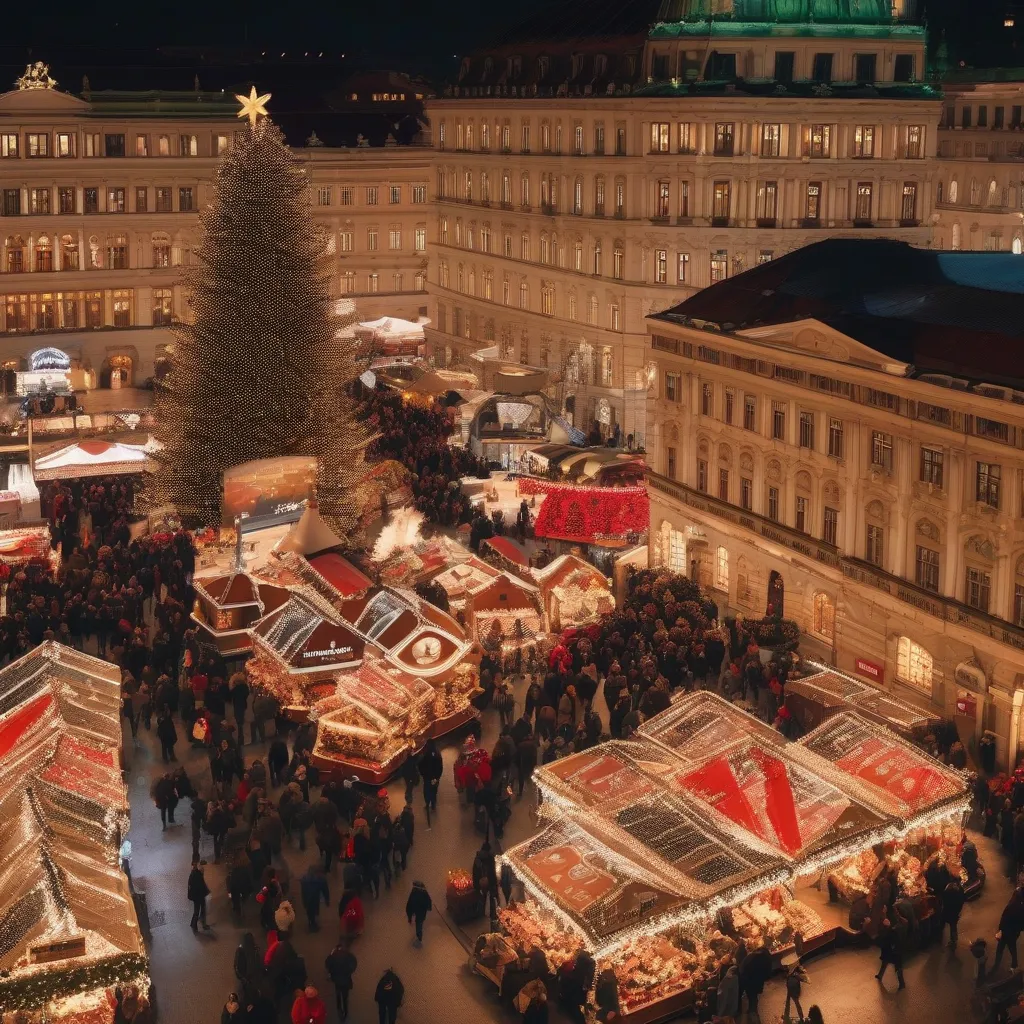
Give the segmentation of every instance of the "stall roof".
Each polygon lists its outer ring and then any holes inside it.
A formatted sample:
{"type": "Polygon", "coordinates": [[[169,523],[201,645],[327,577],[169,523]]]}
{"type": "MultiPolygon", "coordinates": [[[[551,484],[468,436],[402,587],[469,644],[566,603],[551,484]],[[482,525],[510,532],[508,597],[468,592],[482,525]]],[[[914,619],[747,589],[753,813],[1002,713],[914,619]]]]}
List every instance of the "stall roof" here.
{"type": "Polygon", "coordinates": [[[329,552],[309,558],[309,564],[343,597],[347,598],[363,592],[373,586],[373,581],[346,559],[337,553],[329,552]]]}
{"type": "Polygon", "coordinates": [[[275,551],[283,553],[294,552],[308,557],[342,545],[342,541],[330,528],[320,516],[315,502],[309,502],[300,518],[276,546],[275,551]]]}
{"type": "Polygon", "coordinates": [[[411,339],[424,340],[424,326],[430,324],[429,320],[414,322],[395,317],[384,316],[375,320],[358,323],[355,330],[369,331],[388,339],[411,339]]]}
{"type": "Polygon", "coordinates": [[[770,727],[715,694],[703,691],[683,696],[668,709],[643,724],[637,733],[673,752],[682,762],[671,783],[687,791],[799,863],[818,864],[841,858],[862,847],[869,836],[875,841],[897,833],[899,822],[867,800],[847,775],[822,758],[787,740],[770,727]]]}
{"type": "Polygon", "coordinates": [[[492,549],[499,555],[518,565],[528,566],[529,560],[524,550],[517,544],[509,538],[501,536],[486,538],[483,543],[492,549]]]}
{"type": "Polygon", "coordinates": [[[0,671],[0,758],[5,784],[0,789],[0,951],[0,970],[18,976],[19,964],[30,947],[81,934],[86,938],[86,959],[73,961],[75,966],[121,953],[142,954],[143,944],[127,880],[117,866],[118,831],[128,811],[127,793],[120,773],[120,671],[113,665],[50,641],[0,671]]]}
{"type": "Polygon", "coordinates": [[[947,816],[966,807],[971,796],[964,777],[888,729],[850,711],[839,711],[798,742],[865,786],[878,809],[901,816],[908,827],[919,827],[930,818],[947,816]]]}
{"type": "Polygon", "coordinates": [[[339,619],[328,616],[318,603],[297,592],[293,592],[286,603],[260,621],[252,631],[254,638],[293,672],[328,672],[334,669],[342,670],[358,665],[364,655],[365,643],[364,638],[339,619]]]}
{"type": "Polygon", "coordinates": [[[217,608],[226,609],[259,605],[259,589],[257,583],[245,572],[237,571],[219,576],[195,578],[193,582],[196,590],[210,600],[217,608]]]}
{"type": "Polygon", "coordinates": [[[36,480],[64,479],[139,473],[152,470],[153,466],[149,447],[144,444],[132,444],[99,440],[84,440],[65,445],[35,458],[33,468],[33,475],[36,480]]]}

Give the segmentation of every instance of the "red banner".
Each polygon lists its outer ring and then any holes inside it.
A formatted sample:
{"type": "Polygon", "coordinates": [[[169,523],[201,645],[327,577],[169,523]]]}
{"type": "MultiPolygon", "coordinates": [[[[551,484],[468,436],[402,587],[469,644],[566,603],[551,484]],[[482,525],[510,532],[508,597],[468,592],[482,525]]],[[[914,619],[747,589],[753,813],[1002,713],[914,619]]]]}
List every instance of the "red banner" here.
{"type": "Polygon", "coordinates": [[[802,846],[800,826],[793,794],[785,764],[779,759],[768,754],[757,748],[753,748],[750,753],[751,758],[760,768],[766,779],[766,811],[777,838],[783,849],[790,854],[796,853],[802,846]]]}
{"type": "Polygon", "coordinates": [[[845,772],[889,793],[914,809],[925,807],[951,794],[949,784],[943,775],[918,759],[909,751],[897,745],[887,743],[882,739],[873,737],[857,744],[836,762],[836,766],[845,772]]]}

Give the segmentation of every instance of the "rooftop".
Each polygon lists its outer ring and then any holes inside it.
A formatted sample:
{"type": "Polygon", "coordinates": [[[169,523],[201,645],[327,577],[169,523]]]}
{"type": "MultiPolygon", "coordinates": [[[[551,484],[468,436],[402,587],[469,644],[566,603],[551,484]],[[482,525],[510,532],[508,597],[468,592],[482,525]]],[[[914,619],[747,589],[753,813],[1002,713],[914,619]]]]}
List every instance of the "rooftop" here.
{"type": "Polygon", "coordinates": [[[1009,252],[948,252],[918,249],[900,241],[832,238],[802,248],[704,290],[650,319],[701,327],[707,324],[724,332],[814,319],[886,356],[911,365],[914,373],[944,373],[976,380],[1024,383],[1024,258],[1009,252]]]}

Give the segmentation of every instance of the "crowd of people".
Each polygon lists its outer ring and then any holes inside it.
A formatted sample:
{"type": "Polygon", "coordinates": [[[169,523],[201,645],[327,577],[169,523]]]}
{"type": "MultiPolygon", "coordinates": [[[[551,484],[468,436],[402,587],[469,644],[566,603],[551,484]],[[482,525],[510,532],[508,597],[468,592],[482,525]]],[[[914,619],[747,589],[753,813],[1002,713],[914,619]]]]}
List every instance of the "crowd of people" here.
{"type": "Polygon", "coordinates": [[[454,422],[447,409],[436,402],[429,406],[403,401],[401,395],[390,389],[381,387],[367,395],[364,406],[367,425],[377,434],[370,447],[370,458],[396,460],[408,470],[415,507],[431,522],[450,527],[468,521],[471,509],[470,501],[461,491],[458,480],[467,476],[487,476],[486,465],[465,449],[451,446],[448,441],[454,430],[454,422]]]}

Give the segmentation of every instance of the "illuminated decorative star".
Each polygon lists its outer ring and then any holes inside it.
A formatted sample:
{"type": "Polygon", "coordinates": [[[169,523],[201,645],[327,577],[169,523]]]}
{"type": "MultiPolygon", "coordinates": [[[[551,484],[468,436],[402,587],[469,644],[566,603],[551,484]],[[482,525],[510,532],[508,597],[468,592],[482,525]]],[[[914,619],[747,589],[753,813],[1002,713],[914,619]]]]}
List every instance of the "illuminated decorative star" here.
{"type": "Polygon", "coordinates": [[[241,105],[236,117],[248,117],[252,126],[254,127],[259,116],[269,116],[266,107],[266,102],[270,99],[272,94],[257,95],[254,85],[248,96],[237,93],[235,97],[241,105]]]}

